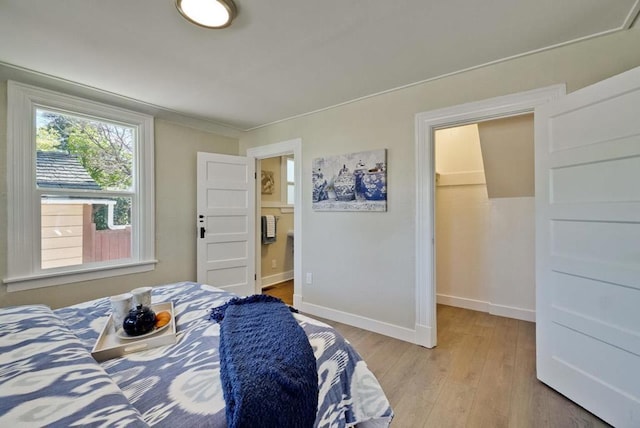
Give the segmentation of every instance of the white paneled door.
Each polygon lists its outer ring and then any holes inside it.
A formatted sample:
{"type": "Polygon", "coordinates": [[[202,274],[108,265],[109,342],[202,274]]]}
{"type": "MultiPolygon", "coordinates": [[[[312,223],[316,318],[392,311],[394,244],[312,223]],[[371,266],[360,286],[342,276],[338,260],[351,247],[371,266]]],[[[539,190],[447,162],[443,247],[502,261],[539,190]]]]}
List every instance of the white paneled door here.
{"type": "Polygon", "coordinates": [[[199,152],[197,156],[197,281],[224,289],[240,295],[254,294],[255,282],[255,162],[253,158],[199,152]]]}
{"type": "Polygon", "coordinates": [[[583,89],[536,109],[536,206],[537,374],[540,380],[616,427],[640,427],[640,67],[583,89]]]}

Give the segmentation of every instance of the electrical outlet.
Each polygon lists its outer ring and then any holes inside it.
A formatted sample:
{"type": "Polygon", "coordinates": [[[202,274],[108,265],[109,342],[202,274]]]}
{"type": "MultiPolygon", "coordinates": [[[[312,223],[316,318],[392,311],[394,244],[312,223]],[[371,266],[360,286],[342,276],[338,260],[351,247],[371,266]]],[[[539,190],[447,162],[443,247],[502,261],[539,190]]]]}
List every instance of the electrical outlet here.
{"type": "Polygon", "coordinates": [[[277,263],[276,259],[273,259],[271,265],[272,268],[276,268],[277,267],[277,263]]]}
{"type": "Polygon", "coordinates": [[[311,272],[307,272],[306,275],[306,284],[312,284],[313,282],[313,277],[311,272]]]}

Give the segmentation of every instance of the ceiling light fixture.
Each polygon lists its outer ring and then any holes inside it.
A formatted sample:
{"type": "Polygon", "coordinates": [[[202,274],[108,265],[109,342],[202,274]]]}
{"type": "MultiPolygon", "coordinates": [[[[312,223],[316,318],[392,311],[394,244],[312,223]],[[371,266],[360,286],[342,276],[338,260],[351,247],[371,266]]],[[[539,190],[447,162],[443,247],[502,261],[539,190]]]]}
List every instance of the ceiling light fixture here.
{"type": "Polygon", "coordinates": [[[181,15],[192,23],[203,27],[215,29],[228,27],[236,16],[237,10],[233,0],[176,0],[176,6],[181,15]]]}

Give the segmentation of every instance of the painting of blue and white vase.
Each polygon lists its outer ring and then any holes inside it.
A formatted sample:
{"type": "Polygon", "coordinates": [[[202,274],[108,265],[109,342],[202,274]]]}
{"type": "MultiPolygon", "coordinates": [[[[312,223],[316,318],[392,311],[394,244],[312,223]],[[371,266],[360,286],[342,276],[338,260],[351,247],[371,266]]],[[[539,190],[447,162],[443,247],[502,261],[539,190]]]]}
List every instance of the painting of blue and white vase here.
{"type": "Polygon", "coordinates": [[[354,174],[344,165],[339,173],[338,177],[334,182],[334,188],[336,195],[336,199],[339,201],[350,201],[355,199],[355,191],[356,183],[354,174]]]}
{"type": "Polygon", "coordinates": [[[363,176],[367,173],[367,169],[365,164],[360,159],[356,166],[354,171],[355,183],[355,193],[356,199],[361,200],[366,199],[364,194],[366,190],[362,183],[363,176]]]}
{"type": "Polygon", "coordinates": [[[312,200],[314,203],[328,199],[327,182],[321,170],[318,169],[313,171],[312,179],[313,185],[313,191],[312,200]]]}
{"type": "Polygon", "coordinates": [[[387,189],[386,172],[387,174],[386,149],[377,150],[317,158],[313,160],[312,168],[313,174],[313,183],[312,208],[317,211],[386,211],[387,189]]]}
{"type": "Polygon", "coordinates": [[[362,180],[362,186],[365,200],[378,201],[386,200],[387,191],[386,180],[386,168],[383,163],[378,163],[376,167],[363,175],[362,180]]]}

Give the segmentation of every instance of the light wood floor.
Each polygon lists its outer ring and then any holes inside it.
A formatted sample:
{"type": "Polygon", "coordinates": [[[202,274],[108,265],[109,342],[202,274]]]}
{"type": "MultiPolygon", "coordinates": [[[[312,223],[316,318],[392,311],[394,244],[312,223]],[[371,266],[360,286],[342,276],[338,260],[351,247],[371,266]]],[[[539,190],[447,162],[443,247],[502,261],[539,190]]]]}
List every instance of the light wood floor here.
{"type": "Polygon", "coordinates": [[[293,280],[289,280],[272,286],[268,288],[263,290],[262,294],[267,294],[276,297],[280,299],[285,303],[289,305],[293,305],[293,280]]]}
{"type": "Polygon", "coordinates": [[[395,412],[393,427],[478,427],[487,428],[508,427],[517,428],[536,427],[609,427],[607,424],[537,380],[535,374],[535,324],[454,307],[438,305],[438,347],[428,349],[335,322],[327,321],[346,337],[358,351],[378,378],[395,412]]]}
{"type": "MultiPolygon", "coordinates": [[[[521,428],[609,427],[604,422],[537,380],[535,374],[535,324],[455,307],[438,305],[438,346],[431,350],[333,321],[323,320],[344,335],[362,356],[381,384],[395,412],[392,428],[436,427],[521,428]]],[[[294,285],[292,281],[266,291],[280,298],[292,298],[294,285]]]]}

